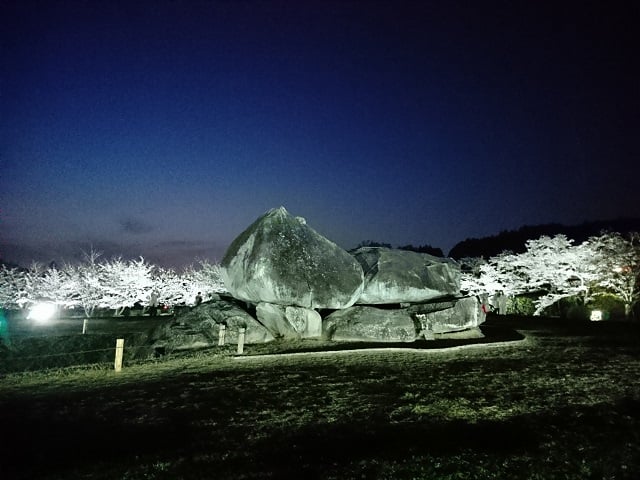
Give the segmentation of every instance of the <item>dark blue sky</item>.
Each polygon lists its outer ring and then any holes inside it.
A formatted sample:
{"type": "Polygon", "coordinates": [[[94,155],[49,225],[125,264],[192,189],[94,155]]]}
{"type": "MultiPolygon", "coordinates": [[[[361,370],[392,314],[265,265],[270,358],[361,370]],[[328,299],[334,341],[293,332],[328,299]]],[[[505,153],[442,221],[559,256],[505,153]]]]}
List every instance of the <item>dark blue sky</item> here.
{"type": "Polygon", "coordinates": [[[231,240],[266,210],[282,205],[339,245],[349,248],[366,239],[396,244],[431,244],[447,252],[456,242],[530,224],[554,222],[569,223],[640,215],[639,181],[640,83],[638,76],[639,2],[474,2],[140,1],[0,1],[1,50],[0,119],[0,259],[21,263],[70,259],[93,246],[108,255],[143,256],[153,262],[175,267],[201,258],[220,259],[231,240]]]}

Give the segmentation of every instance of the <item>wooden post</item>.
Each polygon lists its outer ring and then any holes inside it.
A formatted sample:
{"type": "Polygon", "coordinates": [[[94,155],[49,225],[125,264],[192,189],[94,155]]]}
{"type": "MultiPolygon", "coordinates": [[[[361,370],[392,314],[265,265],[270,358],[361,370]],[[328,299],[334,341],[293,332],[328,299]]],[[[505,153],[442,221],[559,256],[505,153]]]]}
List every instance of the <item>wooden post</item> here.
{"type": "Polygon", "coordinates": [[[88,322],[88,320],[86,317],[83,321],[83,325],[82,332],[83,335],[86,334],[88,322]]]}
{"type": "Polygon", "coordinates": [[[219,328],[219,340],[218,345],[220,346],[224,346],[225,344],[225,340],[226,326],[223,324],[221,324],[219,328]]]}
{"type": "Polygon", "coordinates": [[[238,354],[243,354],[244,345],[245,337],[245,328],[239,328],[238,340],[237,351],[238,354]]]}
{"type": "Polygon", "coordinates": [[[115,360],[114,367],[116,372],[120,372],[122,368],[123,359],[124,343],[124,339],[117,339],[116,343],[115,360]]]}

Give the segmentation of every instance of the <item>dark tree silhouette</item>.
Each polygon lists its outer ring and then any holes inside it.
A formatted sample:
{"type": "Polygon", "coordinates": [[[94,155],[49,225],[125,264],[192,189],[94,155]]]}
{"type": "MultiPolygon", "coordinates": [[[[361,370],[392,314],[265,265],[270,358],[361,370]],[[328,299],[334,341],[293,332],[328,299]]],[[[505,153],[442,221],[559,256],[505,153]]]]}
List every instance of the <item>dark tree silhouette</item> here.
{"type": "Polygon", "coordinates": [[[455,245],[449,253],[449,257],[456,259],[467,257],[482,257],[487,258],[495,256],[505,251],[510,251],[514,253],[522,253],[526,250],[525,245],[526,241],[536,239],[542,236],[553,236],[562,234],[574,240],[576,245],[581,243],[590,237],[599,235],[603,232],[618,232],[624,235],[636,231],[640,231],[640,218],[620,218],[615,220],[584,222],[578,225],[569,226],[555,223],[532,226],[524,226],[516,230],[503,231],[496,235],[480,238],[468,238],[455,245]]]}
{"type": "Polygon", "coordinates": [[[443,253],[442,249],[426,244],[417,247],[410,244],[408,245],[398,247],[399,249],[404,250],[412,251],[420,253],[426,253],[438,257],[444,257],[444,253],[443,253]]]}

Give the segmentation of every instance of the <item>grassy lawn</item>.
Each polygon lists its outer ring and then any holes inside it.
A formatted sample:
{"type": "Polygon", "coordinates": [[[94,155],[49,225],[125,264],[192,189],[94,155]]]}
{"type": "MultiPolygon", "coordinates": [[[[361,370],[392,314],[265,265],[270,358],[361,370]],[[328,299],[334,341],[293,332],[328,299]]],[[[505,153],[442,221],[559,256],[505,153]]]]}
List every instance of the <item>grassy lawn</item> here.
{"type": "Polygon", "coordinates": [[[524,336],[524,340],[494,344],[488,343],[443,350],[405,348],[265,355],[280,350],[318,350],[318,344],[248,346],[244,357],[233,357],[229,349],[208,351],[161,361],[131,364],[118,374],[106,369],[75,369],[7,375],[0,380],[0,478],[188,479],[482,479],[487,478],[524,479],[635,479],[640,471],[640,325],[608,322],[573,325],[559,319],[489,318],[488,327],[512,327],[524,336]]]}

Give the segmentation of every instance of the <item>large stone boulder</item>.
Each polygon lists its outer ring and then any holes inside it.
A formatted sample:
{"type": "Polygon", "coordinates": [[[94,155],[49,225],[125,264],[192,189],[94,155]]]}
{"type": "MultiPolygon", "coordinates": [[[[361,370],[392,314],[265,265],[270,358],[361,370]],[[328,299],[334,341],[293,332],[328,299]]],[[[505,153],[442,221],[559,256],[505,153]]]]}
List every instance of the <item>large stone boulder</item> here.
{"type": "Polygon", "coordinates": [[[402,342],[413,342],[416,338],[417,332],[415,323],[410,314],[404,309],[384,309],[368,306],[360,306],[356,305],[343,310],[337,310],[325,318],[323,322],[323,335],[327,340],[342,341],[402,342]]]}
{"type": "Polygon", "coordinates": [[[486,316],[482,309],[482,301],[478,298],[474,296],[457,299],[451,308],[433,310],[431,304],[413,305],[406,309],[408,312],[420,325],[421,330],[429,331],[435,333],[442,333],[460,331],[477,327],[485,321],[486,316]]]}
{"type": "Polygon", "coordinates": [[[261,324],[265,326],[276,338],[292,339],[309,338],[320,338],[322,333],[322,322],[320,314],[317,311],[300,307],[287,306],[272,304],[263,302],[257,305],[256,312],[257,317],[261,324]]]}
{"type": "Polygon", "coordinates": [[[365,305],[425,302],[434,299],[459,295],[460,285],[460,268],[454,260],[440,258],[424,253],[377,247],[362,247],[352,253],[364,270],[364,291],[356,303],[365,305]]]}
{"type": "Polygon", "coordinates": [[[344,341],[407,342],[412,342],[420,338],[433,339],[435,334],[449,335],[453,332],[470,332],[473,337],[481,336],[477,327],[486,320],[481,308],[481,302],[475,297],[467,297],[437,302],[413,305],[407,308],[387,309],[370,306],[357,305],[343,310],[336,311],[326,317],[323,322],[323,336],[329,340],[344,341]]]}
{"type": "Polygon", "coordinates": [[[274,335],[233,301],[222,299],[216,295],[212,300],[183,313],[174,320],[168,321],[156,328],[151,335],[154,349],[161,351],[168,352],[218,346],[221,324],[225,327],[225,343],[230,344],[237,343],[240,328],[245,328],[245,343],[249,344],[262,343],[274,340],[274,335]]]}
{"type": "Polygon", "coordinates": [[[280,207],[269,211],[259,218],[232,242],[221,263],[221,273],[227,289],[233,297],[256,305],[263,302],[281,305],[298,306],[313,309],[339,309],[351,306],[362,293],[363,283],[363,271],[357,260],[344,250],[309,227],[303,219],[291,216],[284,208],[280,207]]]}

